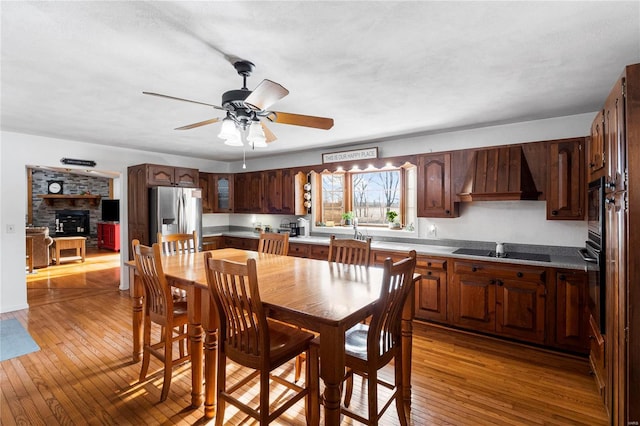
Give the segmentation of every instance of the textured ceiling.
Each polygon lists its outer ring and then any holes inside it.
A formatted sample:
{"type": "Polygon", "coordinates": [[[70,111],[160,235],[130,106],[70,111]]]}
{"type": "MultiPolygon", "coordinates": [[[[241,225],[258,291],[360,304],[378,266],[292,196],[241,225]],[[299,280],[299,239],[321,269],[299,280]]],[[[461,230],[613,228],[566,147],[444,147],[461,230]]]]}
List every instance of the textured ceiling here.
{"type": "Polygon", "coordinates": [[[1,130],[226,161],[242,159],[242,149],[225,146],[217,137],[220,123],[180,132],[173,128],[223,115],[211,107],[142,95],[143,90],[220,105],[223,91],[241,88],[242,82],[230,63],[235,57],[250,60],[257,66],[247,85],[251,89],[267,78],[284,85],[291,93],[273,106],[274,110],[335,118],[335,126],[327,131],[273,123],[269,126],[279,139],[266,148],[246,153],[249,157],[348,144],[404,134],[415,134],[584,113],[597,110],[625,65],[640,62],[640,1],[627,2],[365,2],[246,2],[1,2],[1,130]]]}

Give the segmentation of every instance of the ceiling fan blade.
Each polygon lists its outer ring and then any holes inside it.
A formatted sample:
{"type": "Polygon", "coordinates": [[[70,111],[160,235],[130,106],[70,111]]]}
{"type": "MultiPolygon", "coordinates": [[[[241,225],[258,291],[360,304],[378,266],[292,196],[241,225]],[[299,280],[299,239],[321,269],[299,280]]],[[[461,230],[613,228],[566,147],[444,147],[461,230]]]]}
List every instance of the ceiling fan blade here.
{"type": "Polygon", "coordinates": [[[319,117],[288,113],[275,111],[271,111],[272,114],[268,115],[266,118],[273,122],[315,128],[327,130],[333,127],[334,122],[332,118],[319,117]]]}
{"type": "Polygon", "coordinates": [[[264,132],[266,138],[266,142],[269,143],[275,141],[277,138],[273,132],[263,123],[265,122],[262,122],[260,123],[264,132]]]}
{"type": "Polygon", "coordinates": [[[268,108],[276,102],[289,94],[289,91],[281,85],[270,80],[264,79],[245,100],[245,103],[250,105],[259,110],[264,110],[268,108]]]}
{"type": "Polygon", "coordinates": [[[173,130],[186,130],[191,129],[210,124],[216,123],[217,122],[221,120],[218,118],[214,118],[212,119],[207,120],[200,122],[191,124],[176,128],[173,130]]]}
{"type": "Polygon", "coordinates": [[[156,93],[152,92],[144,92],[144,91],[141,93],[148,95],[166,98],[174,100],[184,101],[187,102],[199,104],[212,107],[216,109],[223,110],[225,109],[222,107],[202,102],[187,99],[170,96],[156,93]]]}

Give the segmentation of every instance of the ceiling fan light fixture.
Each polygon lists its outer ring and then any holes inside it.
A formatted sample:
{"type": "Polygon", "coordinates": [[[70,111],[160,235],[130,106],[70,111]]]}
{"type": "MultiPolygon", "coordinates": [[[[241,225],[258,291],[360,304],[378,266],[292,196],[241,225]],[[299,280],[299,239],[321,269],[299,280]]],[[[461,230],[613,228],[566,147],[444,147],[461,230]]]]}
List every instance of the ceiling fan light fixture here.
{"type": "Polygon", "coordinates": [[[218,135],[219,138],[227,140],[233,138],[239,138],[239,133],[233,120],[229,118],[222,119],[222,124],[221,129],[218,135]]]}
{"type": "Polygon", "coordinates": [[[249,128],[249,133],[246,139],[255,147],[267,147],[266,136],[262,127],[259,121],[252,121],[252,122],[249,128]]]}
{"type": "Polygon", "coordinates": [[[244,146],[240,135],[239,132],[235,135],[233,135],[229,137],[225,140],[224,144],[230,146],[244,146]]]}

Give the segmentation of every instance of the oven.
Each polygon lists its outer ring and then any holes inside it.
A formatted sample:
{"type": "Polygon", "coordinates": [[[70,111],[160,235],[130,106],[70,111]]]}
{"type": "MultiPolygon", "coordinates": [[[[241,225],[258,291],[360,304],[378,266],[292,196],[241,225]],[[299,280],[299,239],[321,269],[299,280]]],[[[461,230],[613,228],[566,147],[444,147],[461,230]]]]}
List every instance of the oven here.
{"type": "Polygon", "coordinates": [[[606,314],[605,309],[606,303],[605,298],[606,292],[605,259],[606,261],[605,248],[605,234],[606,230],[604,224],[605,216],[604,177],[590,183],[588,191],[588,238],[585,244],[585,249],[580,250],[584,259],[589,262],[588,268],[589,308],[594,319],[599,326],[601,334],[605,334],[605,326],[606,314]]]}

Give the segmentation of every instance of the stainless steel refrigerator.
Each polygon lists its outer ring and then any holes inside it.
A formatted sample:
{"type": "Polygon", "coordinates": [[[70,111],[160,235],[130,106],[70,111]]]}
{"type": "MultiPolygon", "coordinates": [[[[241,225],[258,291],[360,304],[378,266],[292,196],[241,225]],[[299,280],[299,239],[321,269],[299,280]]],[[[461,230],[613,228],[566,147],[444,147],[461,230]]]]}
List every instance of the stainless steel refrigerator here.
{"type": "Polygon", "coordinates": [[[149,199],[150,205],[150,243],[156,243],[158,231],[164,235],[179,233],[191,233],[196,230],[198,241],[199,250],[202,250],[202,200],[201,189],[195,188],[156,187],[150,189],[149,199]]]}

